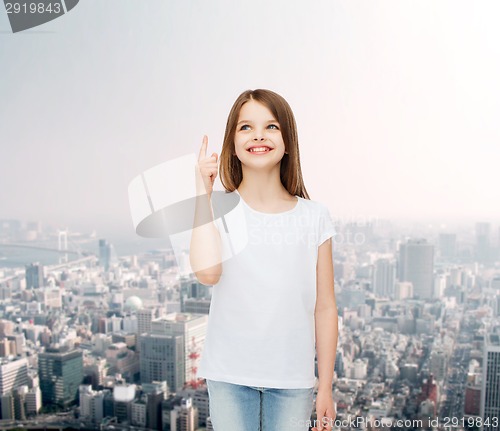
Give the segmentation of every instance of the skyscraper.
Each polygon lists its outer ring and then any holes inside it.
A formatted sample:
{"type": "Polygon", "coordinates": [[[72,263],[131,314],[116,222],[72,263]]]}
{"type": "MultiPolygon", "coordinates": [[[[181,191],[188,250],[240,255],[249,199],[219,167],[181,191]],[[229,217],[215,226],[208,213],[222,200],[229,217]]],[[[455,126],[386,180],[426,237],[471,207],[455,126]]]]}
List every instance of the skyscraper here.
{"type": "Polygon", "coordinates": [[[3,396],[15,389],[28,384],[28,360],[25,358],[21,358],[10,360],[6,358],[2,358],[0,361],[0,395],[3,396]]]}
{"type": "Polygon", "coordinates": [[[44,266],[37,262],[26,265],[25,269],[26,287],[28,289],[34,288],[36,289],[42,287],[44,282],[43,267],[44,266]]]}
{"type": "Polygon", "coordinates": [[[170,313],[152,321],[151,326],[151,332],[154,334],[161,334],[174,336],[179,335],[183,335],[184,345],[185,375],[184,380],[188,382],[192,380],[196,380],[196,375],[202,348],[206,335],[206,330],[208,319],[208,315],[203,315],[187,313],[170,313]]]}
{"type": "Polygon", "coordinates": [[[78,350],[70,350],[65,346],[60,348],[47,348],[45,352],[39,354],[38,361],[39,376],[43,402],[45,404],[56,404],[63,407],[70,405],[77,400],[79,387],[83,379],[83,360],[82,351],[78,350]]]}
{"type": "Polygon", "coordinates": [[[395,265],[391,260],[383,258],[384,259],[378,259],[375,263],[373,278],[373,290],[376,296],[381,297],[393,297],[394,293],[395,277],[395,265]]]}
{"type": "Polygon", "coordinates": [[[434,282],[433,278],[434,264],[434,246],[428,243],[426,239],[409,239],[407,242],[400,245],[399,253],[398,272],[398,277],[400,281],[410,281],[413,285],[413,293],[415,298],[422,299],[429,299],[433,297],[433,290],[434,282]]]}
{"type": "Polygon", "coordinates": [[[491,250],[490,233],[491,226],[490,223],[478,222],[475,226],[476,244],[475,253],[475,257],[477,262],[486,264],[490,263],[492,256],[491,250]]]}
{"type": "Polygon", "coordinates": [[[115,250],[113,244],[109,243],[106,239],[99,239],[99,261],[100,265],[104,267],[105,271],[109,270],[111,264],[115,263],[117,259],[115,250]]]}
{"type": "Polygon", "coordinates": [[[185,381],[184,337],[180,335],[169,335],[145,333],[141,335],[140,342],[140,365],[141,381],[145,383],[151,383],[155,381],[167,381],[169,390],[176,392],[182,389],[185,381]]]}
{"type": "Polygon", "coordinates": [[[500,337],[499,332],[490,332],[485,335],[483,362],[482,373],[483,371],[481,398],[481,409],[480,416],[484,422],[483,423],[482,431],[496,431],[500,430],[500,364],[500,337]]]}

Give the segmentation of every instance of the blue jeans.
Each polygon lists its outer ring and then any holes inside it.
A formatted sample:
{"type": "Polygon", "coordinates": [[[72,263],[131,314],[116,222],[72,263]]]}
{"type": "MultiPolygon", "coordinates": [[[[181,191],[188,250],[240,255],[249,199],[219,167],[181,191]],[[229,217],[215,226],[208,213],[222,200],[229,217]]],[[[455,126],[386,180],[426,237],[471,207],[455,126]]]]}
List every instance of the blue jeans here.
{"type": "Polygon", "coordinates": [[[298,431],[308,431],[313,423],[311,417],[313,406],[313,388],[285,389],[278,389],[263,387],[246,386],[225,382],[206,379],[209,396],[209,411],[212,423],[215,431],[273,431],[277,430],[298,431]]]}

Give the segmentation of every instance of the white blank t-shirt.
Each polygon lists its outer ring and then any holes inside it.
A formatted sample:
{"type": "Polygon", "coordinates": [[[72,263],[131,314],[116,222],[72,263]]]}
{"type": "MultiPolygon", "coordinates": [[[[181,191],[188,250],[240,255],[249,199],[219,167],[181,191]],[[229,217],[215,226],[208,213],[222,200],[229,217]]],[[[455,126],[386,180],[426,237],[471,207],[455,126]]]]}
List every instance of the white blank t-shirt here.
{"type": "Polygon", "coordinates": [[[264,213],[254,210],[240,198],[245,218],[240,225],[248,232],[248,243],[241,252],[222,263],[222,274],[218,283],[213,286],[206,337],[198,371],[198,377],[249,386],[280,388],[309,388],[314,386],[316,379],[314,371],[315,347],[314,313],[316,298],[316,266],[319,245],[336,233],[328,208],[323,204],[296,196],[298,201],[292,210],[276,214],[264,213]]]}

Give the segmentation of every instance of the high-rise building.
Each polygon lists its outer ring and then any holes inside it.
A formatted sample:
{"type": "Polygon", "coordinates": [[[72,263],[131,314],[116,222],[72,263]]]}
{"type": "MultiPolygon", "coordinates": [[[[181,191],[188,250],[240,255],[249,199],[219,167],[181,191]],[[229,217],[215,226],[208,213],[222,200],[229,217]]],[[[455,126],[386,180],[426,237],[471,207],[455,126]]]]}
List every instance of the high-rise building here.
{"type": "Polygon", "coordinates": [[[15,413],[14,398],[12,393],[7,393],[9,394],[2,395],[0,398],[1,410],[1,415],[2,419],[14,419],[15,417],[15,413]]]}
{"type": "Polygon", "coordinates": [[[143,394],[140,398],[133,401],[131,405],[131,421],[132,425],[144,428],[146,427],[147,417],[147,397],[143,394]]]}
{"type": "Polygon", "coordinates": [[[496,431],[500,430],[500,363],[500,336],[498,331],[493,332],[487,332],[485,336],[482,373],[483,371],[481,398],[481,407],[480,416],[483,421],[482,431],[496,431]]]}
{"type": "Polygon", "coordinates": [[[185,381],[196,380],[196,375],[197,369],[201,355],[201,350],[205,340],[208,321],[208,316],[204,315],[185,313],[177,313],[173,312],[154,320],[151,324],[151,331],[153,334],[178,335],[182,335],[184,340],[185,381]]]}
{"type": "Polygon", "coordinates": [[[83,378],[83,358],[82,351],[78,350],[69,350],[67,346],[58,348],[47,348],[45,352],[39,354],[38,361],[38,365],[41,391],[44,404],[55,404],[64,407],[68,406],[78,399],[78,390],[83,378]]]}
{"type": "Polygon", "coordinates": [[[109,270],[111,250],[110,245],[105,239],[100,239],[99,242],[99,262],[101,266],[103,266],[106,271],[109,270]]]}
{"type": "Polygon", "coordinates": [[[373,290],[375,295],[379,297],[393,297],[394,293],[395,278],[396,274],[396,266],[392,261],[388,259],[383,258],[376,261],[373,276],[373,290]]]}
{"type": "Polygon", "coordinates": [[[113,245],[104,239],[99,239],[99,264],[104,267],[105,271],[108,271],[113,263],[116,263],[117,259],[116,252],[113,245]]]}
{"type": "Polygon", "coordinates": [[[29,389],[25,396],[26,404],[26,415],[34,415],[38,414],[42,406],[42,395],[39,386],[36,386],[30,389],[29,389]]]}
{"type": "Polygon", "coordinates": [[[79,385],[79,392],[80,416],[84,421],[85,420],[98,424],[104,417],[104,401],[105,391],[93,391],[91,385],[79,385]]]}
{"type": "Polygon", "coordinates": [[[143,383],[142,388],[147,398],[147,414],[146,427],[152,429],[163,429],[162,422],[162,403],[167,397],[168,392],[167,381],[161,382],[143,383]]]}
{"type": "Polygon", "coordinates": [[[491,227],[490,223],[482,222],[478,222],[475,226],[476,244],[475,253],[475,257],[477,262],[487,264],[491,263],[492,253],[491,246],[490,233],[491,227]]]}
{"type": "Polygon", "coordinates": [[[193,405],[191,397],[187,397],[182,399],[181,404],[174,407],[170,414],[170,429],[175,430],[191,431],[195,431],[198,427],[198,409],[193,405]]]}
{"type": "Polygon", "coordinates": [[[28,361],[26,358],[22,358],[11,360],[4,358],[0,359],[0,396],[6,395],[13,390],[29,383],[28,374],[28,361]]]}
{"type": "Polygon", "coordinates": [[[162,314],[166,312],[165,307],[147,307],[149,308],[143,308],[139,309],[136,313],[137,319],[138,333],[139,337],[142,333],[151,332],[151,323],[154,319],[159,318],[162,314]]]}
{"type": "Polygon", "coordinates": [[[204,314],[209,315],[211,300],[209,299],[198,299],[192,298],[184,300],[184,307],[183,312],[188,313],[200,314],[204,314]]]}
{"type": "Polygon", "coordinates": [[[34,288],[35,289],[43,287],[44,282],[43,267],[44,266],[37,262],[26,265],[25,269],[26,287],[28,289],[34,288]]]}
{"type": "Polygon", "coordinates": [[[141,382],[150,383],[154,381],[167,381],[169,390],[176,392],[182,389],[185,381],[184,337],[181,335],[169,335],[146,333],[141,335],[140,340],[140,366],[141,382]]]}
{"type": "Polygon", "coordinates": [[[410,281],[413,286],[413,293],[415,298],[422,299],[429,299],[433,297],[434,283],[433,270],[434,272],[434,246],[430,244],[424,239],[409,239],[407,242],[400,245],[399,253],[398,272],[398,277],[400,281],[410,281]]]}
{"type": "Polygon", "coordinates": [[[132,404],[135,398],[137,389],[135,384],[128,384],[124,382],[120,382],[120,384],[116,384],[113,391],[114,411],[114,416],[116,416],[119,422],[131,421],[132,411],[132,404]]]}

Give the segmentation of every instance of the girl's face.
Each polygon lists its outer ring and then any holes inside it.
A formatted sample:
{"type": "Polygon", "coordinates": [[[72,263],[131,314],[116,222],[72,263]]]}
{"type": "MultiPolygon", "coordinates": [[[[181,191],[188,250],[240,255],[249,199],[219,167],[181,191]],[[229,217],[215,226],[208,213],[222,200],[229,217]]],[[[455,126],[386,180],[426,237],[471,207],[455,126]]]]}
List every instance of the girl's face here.
{"type": "Polygon", "coordinates": [[[254,100],[250,100],[243,105],[240,111],[235,133],[234,142],[236,155],[243,165],[259,168],[268,167],[272,167],[280,163],[285,151],[285,147],[281,131],[280,125],[266,106],[254,100]]]}

